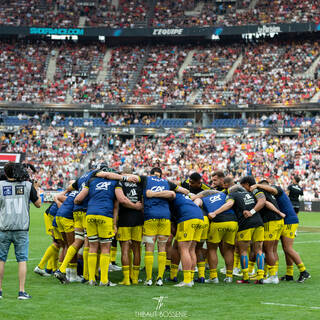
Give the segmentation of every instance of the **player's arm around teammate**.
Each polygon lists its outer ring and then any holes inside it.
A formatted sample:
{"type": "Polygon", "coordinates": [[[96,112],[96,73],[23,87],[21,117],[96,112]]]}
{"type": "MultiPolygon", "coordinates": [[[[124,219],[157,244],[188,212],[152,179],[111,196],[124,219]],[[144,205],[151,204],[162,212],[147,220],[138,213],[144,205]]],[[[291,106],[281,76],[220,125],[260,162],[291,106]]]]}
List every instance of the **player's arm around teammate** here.
{"type": "Polygon", "coordinates": [[[65,249],[66,251],[62,263],[57,270],[54,275],[63,283],[68,281],[73,282],[81,281],[81,278],[77,276],[77,258],[74,253],[70,257],[70,252],[73,252],[74,248],[73,246],[77,234],[75,231],[75,225],[73,212],[74,206],[74,199],[78,193],[78,191],[73,191],[58,195],[57,200],[61,201],[65,199],[57,213],[56,221],[58,228],[62,235],[66,244],[65,249]],[[70,272],[67,276],[67,268],[69,268],[70,272]]]}
{"type": "MultiPolygon", "coordinates": [[[[161,198],[169,200],[173,200],[175,198],[176,194],[175,192],[171,190],[167,190],[158,192],[150,191],[152,190],[147,190],[145,195],[149,198],[161,198]]],[[[165,252],[166,243],[168,237],[159,235],[158,238],[158,248],[159,252],[165,252]]],[[[146,242],[146,252],[150,252],[154,250],[154,243],[156,239],[155,238],[157,237],[154,237],[154,241],[153,243],[149,242],[146,242]]],[[[184,189],[185,188],[179,187],[180,188],[184,189]]]]}
{"type": "Polygon", "coordinates": [[[287,267],[286,275],[280,278],[280,280],[293,281],[293,263],[295,263],[299,269],[300,273],[299,277],[298,282],[303,282],[307,279],[311,277],[307,271],[305,266],[299,254],[294,250],[293,245],[299,221],[295,210],[288,196],[281,187],[277,186],[271,186],[267,184],[261,184],[259,187],[269,192],[275,196],[280,209],[282,210],[285,215],[284,222],[284,227],[282,231],[280,239],[281,239],[282,247],[285,254],[286,263],[287,267]]]}
{"type": "Polygon", "coordinates": [[[112,172],[108,172],[100,171],[95,174],[96,178],[97,177],[106,179],[111,180],[125,181],[132,182],[136,183],[139,182],[139,177],[136,175],[130,174],[122,175],[112,172]]]}
{"type": "Polygon", "coordinates": [[[112,240],[115,234],[114,231],[113,220],[114,212],[118,211],[117,202],[115,199],[115,187],[117,182],[114,180],[108,180],[96,177],[91,177],[87,183],[85,188],[81,191],[75,200],[75,203],[79,203],[89,196],[86,220],[87,226],[87,231],[89,242],[88,267],[89,271],[89,285],[95,285],[95,278],[99,246],[101,251],[100,258],[100,269],[101,271],[100,286],[114,286],[108,279],[108,274],[110,259],[110,249],[112,240]]]}
{"type": "Polygon", "coordinates": [[[130,268],[131,270],[131,278],[133,284],[138,284],[138,280],[141,258],[141,254],[140,250],[141,246],[143,217],[142,211],[143,207],[141,201],[133,202],[125,196],[124,191],[135,201],[142,196],[137,185],[132,183],[119,182],[115,190],[116,197],[120,204],[121,205],[119,211],[114,213],[114,226],[118,227],[117,232],[117,238],[120,242],[121,250],[121,259],[123,275],[123,280],[119,284],[126,285],[130,285],[130,268]],[[133,252],[133,266],[131,266],[130,255],[131,248],[133,252]],[[119,225],[118,222],[118,217],[119,219],[119,225]]]}
{"type": "Polygon", "coordinates": [[[236,216],[233,210],[231,210],[232,204],[225,203],[226,197],[226,193],[220,192],[219,194],[195,200],[196,203],[203,207],[206,212],[208,212],[208,218],[212,219],[209,229],[207,242],[208,244],[208,258],[210,269],[210,279],[206,282],[218,283],[217,270],[218,258],[217,253],[217,249],[220,243],[224,242],[224,255],[223,255],[226,265],[226,277],[224,281],[228,283],[232,282],[233,260],[233,254],[236,234],[238,229],[238,224],[236,216]],[[215,211],[225,205],[229,208],[224,211],[215,211]]]}
{"type": "MultiPolygon", "coordinates": [[[[255,212],[262,207],[262,203],[258,204],[256,198],[249,192],[247,192],[243,187],[235,186],[230,189],[226,205],[230,201],[233,205],[232,207],[236,214],[238,221],[238,225],[239,227],[237,235],[238,246],[240,254],[240,260],[243,273],[243,279],[236,282],[239,283],[249,283],[248,256],[248,248],[252,240],[253,243],[253,248],[257,263],[258,271],[257,283],[263,283],[264,265],[264,258],[262,254],[262,248],[264,237],[264,233],[263,222],[259,212],[255,212]],[[250,212],[245,217],[244,213],[245,211],[250,212]]],[[[222,206],[219,210],[223,210],[222,206]]]]}
{"type": "Polygon", "coordinates": [[[196,265],[197,259],[195,250],[197,242],[200,242],[201,238],[203,223],[203,217],[202,210],[186,195],[179,193],[177,193],[173,203],[173,209],[177,222],[177,230],[175,240],[177,241],[184,275],[184,280],[175,286],[180,287],[193,287],[193,280],[192,276],[196,265]]]}

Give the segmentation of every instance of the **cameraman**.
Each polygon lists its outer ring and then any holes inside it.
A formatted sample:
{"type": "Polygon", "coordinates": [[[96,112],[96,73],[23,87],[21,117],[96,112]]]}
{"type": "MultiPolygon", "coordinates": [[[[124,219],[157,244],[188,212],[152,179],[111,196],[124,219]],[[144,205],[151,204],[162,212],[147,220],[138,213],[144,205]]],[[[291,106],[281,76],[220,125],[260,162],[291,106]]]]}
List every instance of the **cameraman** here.
{"type": "Polygon", "coordinates": [[[20,169],[19,164],[12,162],[7,162],[4,167],[4,172],[7,179],[8,180],[0,181],[0,300],[2,297],[2,281],[4,273],[4,267],[11,243],[14,243],[16,259],[18,263],[19,285],[19,290],[18,299],[23,300],[29,299],[32,297],[26,293],[24,287],[26,278],[28,254],[29,238],[28,233],[30,221],[29,208],[29,201],[31,200],[38,209],[41,205],[41,200],[36,189],[30,181],[18,181],[22,179],[17,178],[17,173],[20,169]]]}

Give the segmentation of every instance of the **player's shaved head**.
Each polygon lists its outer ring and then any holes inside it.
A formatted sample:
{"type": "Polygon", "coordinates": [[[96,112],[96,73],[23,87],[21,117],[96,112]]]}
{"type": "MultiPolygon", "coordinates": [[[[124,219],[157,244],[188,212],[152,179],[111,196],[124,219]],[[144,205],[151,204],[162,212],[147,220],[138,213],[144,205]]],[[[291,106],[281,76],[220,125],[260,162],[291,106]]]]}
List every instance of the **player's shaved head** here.
{"type": "Polygon", "coordinates": [[[123,165],[122,172],[124,174],[132,174],[133,170],[131,166],[127,165],[125,165],[124,167],[123,165]]]}

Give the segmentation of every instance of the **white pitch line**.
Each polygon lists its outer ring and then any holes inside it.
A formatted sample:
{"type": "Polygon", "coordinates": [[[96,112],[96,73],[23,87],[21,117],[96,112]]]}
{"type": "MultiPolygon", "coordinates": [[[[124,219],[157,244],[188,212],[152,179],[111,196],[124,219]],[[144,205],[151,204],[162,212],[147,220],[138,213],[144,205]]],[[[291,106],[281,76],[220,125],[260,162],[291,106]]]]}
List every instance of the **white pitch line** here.
{"type": "Polygon", "coordinates": [[[302,231],[298,231],[298,235],[300,236],[309,235],[319,235],[320,233],[318,232],[314,232],[302,231]]]}
{"type": "Polygon", "coordinates": [[[308,241],[295,241],[294,244],[300,244],[315,243],[319,243],[320,241],[320,240],[312,240],[308,241]]]}
{"type": "Polygon", "coordinates": [[[304,308],[311,309],[320,310],[320,307],[314,306],[311,307],[307,306],[300,305],[288,304],[275,303],[269,302],[261,302],[261,304],[266,305],[270,305],[286,307],[304,308]]]}

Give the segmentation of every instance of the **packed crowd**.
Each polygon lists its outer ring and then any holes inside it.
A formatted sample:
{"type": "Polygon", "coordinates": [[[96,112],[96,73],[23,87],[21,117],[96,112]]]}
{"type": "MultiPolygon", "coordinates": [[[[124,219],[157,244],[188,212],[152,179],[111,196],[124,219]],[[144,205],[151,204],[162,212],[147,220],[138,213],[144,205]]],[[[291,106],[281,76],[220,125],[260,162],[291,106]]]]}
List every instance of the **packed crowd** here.
{"type": "Polygon", "coordinates": [[[25,26],[50,27],[52,26],[67,27],[74,27],[78,26],[81,13],[80,9],[76,4],[77,0],[48,0],[44,1],[40,0],[1,0],[0,4],[1,8],[0,13],[0,25],[25,26]]]}
{"type": "Polygon", "coordinates": [[[92,138],[84,129],[76,129],[70,130],[54,128],[54,127],[45,128],[40,125],[39,119],[36,123],[20,129],[18,132],[7,135],[2,135],[0,149],[3,152],[20,152],[26,154],[25,161],[34,165],[38,172],[32,175],[36,182],[37,180],[43,189],[52,190],[56,190],[64,187],[65,183],[75,178],[80,174],[84,168],[83,158],[95,147],[99,140],[92,138]]]}
{"type": "Polygon", "coordinates": [[[216,82],[213,78],[205,77],[201,78],[201,84],[195,103],[215,104],[256,103],[260,104],[267,103],[299,103],[311,99],[319,89],[319,81],[311,79],[306,79],[298,76],[307,71],[319,54],[319,42],[313,42],[311,43],[307,41],[302,43],[291,41],[286,44],[274,44],[265,43],[253,46],[249,45],[244,50],[242,63],[237,67],[230,82],[224,83],[216,82]]]}
{"type": "Polygon", "coordinates": [[[43,42],[0,42],[0,101],[42,102],[47,103],[71,102],[75,103],[148,104],[168,105],[173,104],[245,104],[250,103],[263,104],[278,103],[289,104],[309,101],[319,90],[320,80],[314,79],[312,73],[307,79],[304,75],[312,65],[320,53],[319,41],[306,40],[289,40],[285,42],[265,42],[243,46],[239,44],[190,46],[156,45],[148,47],[140,46],[123,46],[110,49],[111,57],[106,67],[103,61],[108,48],[104,44],[84,46],[76,43],[58,44],[43,42]],[[56,68],[52,77],[47,70],[52,57],[56,58],[56,68]],[[238,59],[239,64],[232,69],[238,59]]]}
{"type": "Polygon", "coordinates": [[[225,3],[216,4],[215,2],[205,2],[199,6],[200,1],[188,0],[190,1],[178,1],[174,2],[168,1],[158,1],[155,7],[154,16],[152,22],[153,27],[184,26],[200,26],[223,25],[231,26],[257,24],[280,23],[293,22],[291,23],[299,22],[303,23],[312,21],[319,22],[319,7],[315,0],[307,0],[309,1],[297,0],[293,1],[287,0],[278,0],[274,1],[258,0],[254,8],[250,8],[250,1],[243,1],[237,4],[225,3]]]}
{"type": "MultiPolygon", "coordinates": [[[[82,45],[73,45],[60,46],[57,61],[57,66],[54,79],[57,84],[62,85],[65,90],[63,94],[67,95],[67,89],[74,102],[87,102],[95,99],[92,95],[93,90],[89,84],[89,81],[95,81],[101,68],[106,49],[105,46],[97,44],[84,46],[82,45]]],[[[50,99],[54,99],[54,95],[49,98],[50,99]]]]}
{"type": "Polygon", "coordinates": [[[191,92],[196,93],[198,89],[202,90],[212,83],[223,83],[228,73],[241,53],[241,47],[236,45],[232,47],[228,46],[213,47],[207,46],[208,47],[198,46],[196,49],[191,62],[184,71],[183,78],[183,83],[191,89],[191,92]]]}
{"type": "Polygon", "coordinates": [[[133,94],[129,102],[133,104],[148,104],[150,103],[165,104],[169,102],[174,103],[181,101],[185,101],[186,97],[190,91],[190,89],[185,87],[183,84],[179,83],[178,76],[178,72],[182,65],[190,49],[182,47],[174,46],[169,47],[161,45],[158,45],[151,48],[141,72],[140,78],[133,91],[133,94]]]}
{"type": "MultiPolygon", "coordinates": [[[[42,115],[37,114],[30,118],[29,125],[12,134],[3,135],[1,139],[1,152],[26,152],[26,161],[36,165],[38,172],[35,177],[46,189],[55,189],[61,186],[63,178],[69,180],[75,178],[84,168],[83,158],[95,149],[95,155],[90,162],[90,167],[94,167],[97,163],[106,161],[117,170],[126,164],[132,165],[136,170],[138,174],[144,174],[146,169],[160,164],[167,178],[182,180],[194,171],[201,173],[205,182],[210,184],[211,173],[217,169],[229,172],[237,179],[246,174],[251,173],[260,178],[277,179],[284,188],[288,185],[293,174],[301,175],[306,199],[313,198],[320,190],[319,178],[320,160],[320,116],[316,116],[312,122],[307,117],[280,113],[264,114],[258,117],[251,117],[246,120],[249,126],[264,126],[268,123],[272,125],[295,126],[299,124],[301,131],[297,137],[283,137],[271,136],[268,132],[263,136],[248,136],[234,137],[227,139],[216,139],[214,130],[198,134],[187,134],[180,132],[163,137],[145,138],[139,138],[123,141],[117,136],[110,136],[102,140],[89,135],[83,128],[64,129],[56,127],[57,123],[69,119],[62,114],[55,114],[53,118],[46,113],[42,115]],[[45,130],[44,124],[50,125],[45,130]]],[[[104,112],[98,116],[110,125],[127,125],[139,123],[149,124],[157,120],[156,115],[146,115],[134,113],[117,113],[113,114],[104,112]]],[[[19,114],[19,118],[28,120],[27,114],[19,114]]]]}
{"type": "Polygon", "coordinates": [[[154,10],[154,14],[151,20],[151,25],[155,27],[165,27],[172,26],[176,27],[198,25],[200,21],[205,25],[210,25],[210,22],[216,22],[211,20],[211,17],[207,19],[208,12],[203,19],[199,15],[201,11],[194,14],[190,14],[186,15],[186,11],[192,12],[196,10],[198,1],[194,0],[176,1],[165,0],[167,1],[157,1],[154,10]]]}
{"type": "Polygon", "coordinates": [[[119,0],[119,4],[117,8],[113,5],[112,0],[100,0],[97,7],[86,7],[85,13],[86,19],[86,26],[92,27],[93,26],[99,26],[117,28],[129,28],[146,27],[147,21],[148,1],[140,0],[133,0],[129,1],[125,0],[119,0]]]}
{"type": "Polygon", "coordinates": [[[302,185],[305,191],[305,199],[313,199],[319,193],[320,187],[319,179],[320,159],[320,146],[319,142],[320,120],[316,125],[310,126],[296,137],[279,137],[267,135],[257,137],[251,136],[234,137],[226,139],[215,139],[215,134],[211,133],[203,135],[193,135],[187,136],[183,133],[171,134],[166,137],[139,138],[123,141],[118,137],[110,137],[112,143],[106,141],[104,145],[100,145],[92,161],[92,165],[102,161],[107,162],[115,169],[121,169],[123,165],[128,164],[133,166],[138,174],[146,174],[147,168],[159,165],[167,178],[182,181],[194,171],[201,173],[205,182],[211,184],[211,173],[218,169],[232,174],[236,180],[246,174],[252,174],[259,179],[267,178],[272,181],[276,179],[283,188],[287,188],[293,175],[298,173],[302,178],[302,185]]]}
{"type": "Polygon", "coordinates": [[[44,88],[47,82],[46,77],[46,71],[49,60],[50,45],[44,45],[36,42],[28,44],[21,42],[1,42],[0,47],[0,101],[22,101],[26,102],[35,101],[43,101],[46,90],[44,88]]]}
{"type": "Polygon", "coordinates": [[[99,0],[93,5],[79,3],[75,0],[33,0],[29,1],[23,0],[0,0],[0,24],[5,25],[51,27],[59,25],[61,27],[79,27],[80,17],[85,19],[84,25],[91,27],[101,26],[115,28],[127,28],[152,26],[157,27],[166,27],[170,26],[179,27],[222,25],[230,26],[235,25],[299,22],[319,22],[320,10],[316,0],[276,0],[272,1],[258,0],[254,8],[250,8],[250,0],[238,1],[233,4],[229,3],[218,3],[207,1],[194,0],[164,1],[130,0],[132,1],[120,0],[117,6],[112,0],[99,0]]]}
{"type": "Polygon", "coordinates": [[[138,69],[139,64],[145,55],[146,49],[141,47],[129,47],[123,46],[118,48],[114,48],[112,51],[112,55],[106,72],[106,78],[102,81],[92,81],[89,85],[86,81],[78,82],[73,84],[72,97],[74,102],[90,102],[103,103],[118,104],[125,103],[128,94],[130,90],[130,85],[134,80],[135,73],[138,69]]]}

